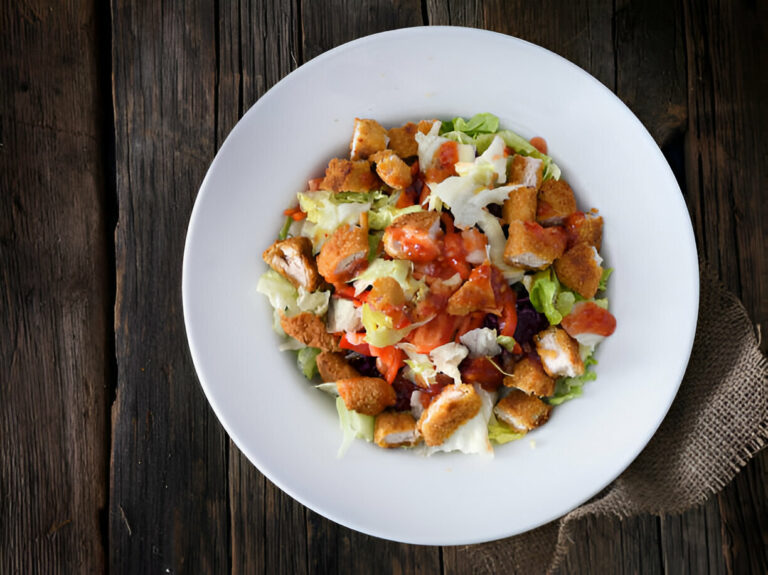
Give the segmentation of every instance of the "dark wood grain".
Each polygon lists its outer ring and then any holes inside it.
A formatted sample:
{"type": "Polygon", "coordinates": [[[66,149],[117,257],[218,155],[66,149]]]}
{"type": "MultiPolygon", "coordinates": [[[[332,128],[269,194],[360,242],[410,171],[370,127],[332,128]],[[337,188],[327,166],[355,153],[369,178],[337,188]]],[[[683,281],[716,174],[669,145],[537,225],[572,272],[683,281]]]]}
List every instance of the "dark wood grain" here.
{"type": "Polygon", "coordinates": [[[181,263],[187,222],[198,187],[215,152],[216,23],[214,2],[190,2],[174,6],[116,1],[112,6],[112,18],[118,220],[116,239],[117,291],[115,309],[116,352],[118,367],[117,396],[112,410],[113,436],[110,484],[109,561],[111,571],[128,573],[225,572],[229,570],[229,541],[226,438],[197,383],[186,345],[180,294],[181,263]]]}
{"type": "Polygon", "coordinates": [[[109,125],[104,109],[103,85],[99,81],[97,18],[92,1],[71,1],[49,6],[44,3],[3,3],[0,9],[0,253],[0,515],[0,573],[99,572],[104,569],[106,548],[100,525],[107,499],[108,419],[111,325],[109,213],[105,196],[104,127],[109,125]]]}

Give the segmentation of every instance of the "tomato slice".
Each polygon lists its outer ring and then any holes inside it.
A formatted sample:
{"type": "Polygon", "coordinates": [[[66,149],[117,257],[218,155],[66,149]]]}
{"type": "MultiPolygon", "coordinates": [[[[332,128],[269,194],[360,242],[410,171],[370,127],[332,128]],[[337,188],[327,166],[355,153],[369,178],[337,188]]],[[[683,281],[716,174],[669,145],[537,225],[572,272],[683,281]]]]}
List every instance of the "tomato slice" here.
{"type": "Polygon", "coordinates": [[[427,353],[440,346],[453,341],[453,337],[456,327],[456,317],[443,312],[427,323],[413,330],[405,339],[414,345],[419,353],[427,353]]]}
{"type": "Polygon", "coordinates": [[[374,355],[372,352],[371,347],[364,341],[365,333],[352,334],[346,333],[342,335],[339,345],[340,348],[350,350],[369,357],[374,355]]]}
{"type": "Polygon", "coordinates": [[[372,356],[377,357],[377,367],[389,384],[393,383],[401,367],[403,367],[405,355],[401,349],[391,346],[380,348],[373,346],[369,346],[372,356]]]}

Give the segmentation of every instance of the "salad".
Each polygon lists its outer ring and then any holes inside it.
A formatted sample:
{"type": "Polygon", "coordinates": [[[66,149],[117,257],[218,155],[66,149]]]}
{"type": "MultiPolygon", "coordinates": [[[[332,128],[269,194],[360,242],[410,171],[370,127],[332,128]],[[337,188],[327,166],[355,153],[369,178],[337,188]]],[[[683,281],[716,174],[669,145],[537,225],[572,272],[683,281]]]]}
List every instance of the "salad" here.
{"type": "Polygon", "coordinates": [[[274,310],[274,328],[282,338],[281,350],[294,350],[299,369],[319,390],[333,395],[344,435],[340,455],[356,437],[386,448],[417,448],[427,453],[457,450],[466,453],[493,453],[493,446],[515,440],[547,422],[554,407],[581,394],[585,383],[596,378],[594,347],[616,329],[604,293],[610,272],[600,256],[603,220],[596,210],[579,211],[573,191],[550,156],[543,138],[527,140],[509,130],[500,129],[498,118],[486,112],[467,119],[420,121],[387,130],[373,119],[355,119],[349,158],[331,158],[323,177],[310,180],[289,210],[277,240],[262,255],[270,269],[262,275],[256,289],[267,296],[274,310]]]}

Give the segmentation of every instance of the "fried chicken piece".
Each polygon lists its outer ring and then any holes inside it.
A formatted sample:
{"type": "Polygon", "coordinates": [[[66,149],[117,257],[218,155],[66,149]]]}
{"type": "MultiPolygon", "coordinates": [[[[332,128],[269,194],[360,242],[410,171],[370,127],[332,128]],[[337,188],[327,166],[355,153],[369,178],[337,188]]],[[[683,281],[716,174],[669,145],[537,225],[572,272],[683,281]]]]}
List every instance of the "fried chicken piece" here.
{"type": "Polygon", "coordinates": [[[542,183],[543,164],[542,160],[530,157],[519,155],[515,155],[512,160],[510,168],[509,184],[518,184],[538,190],[542,183]]]}
{"type": "Polygon", "coordinates": [[[340,379],[344,379],[360,377],[360,373],[347,362],[343,353],[325,351],[316,356],[316,363],[320,376],[324,382],[334,382],[340,379]]]}
{"type": "Polygon", "coordinates": [[[567,334],[562,328],[555,326],[550,327],[536,334],[533,339],[544,370],[552,378],[565,377],[576,377],[582,375],[586,369],[580,356],[578,342],[567,334]]]}
{"type": "Polygon", "coordinates": [[[500,400],[494,408],[494,412],[497,418],[519,432],[526,432],[542,425],[547,422],[551,413],[552,407],[538,398],[527,394],[517,389],[513,389],[507,396],[500,400]]]}
{"type": "Polygon", "coordinates": [[[367,233],[362,228],[346,224],[336,229],[323,245],[317,257],[317,265],[319,273],[330,283],[342,283],[350,280],[366,267],[369,248],[367,233]]]}
{"type": "Polygon", "coordinates": [[[508,237],[504,253],[504,261],[511,265],[531,270],[541,270],[551,265],[554,260],[562,255],[566,246],[566,236],[562,229],[558,227],[545,228],[534,222],[510,221],[508,231],[508,237]]]}
{"type": "Polygon", "coordinates": [[[599,251],[601,247],[603,224],[603,218],[593,212],[575,212],[565,218],[563,223],[568,239],[568,249],[579,243],[584,243],[593,246],[599,251]]]}
{"type": "Polygon", "coordinates": [[[480,311],[497,314],[502,313],[497,301],[490,273],[483,273],[488,266],[482,265],[472,271],[467,281],[454,293],[449,298],[446,310],[449,314],[458,316],[480,311]]]}
{"type": "Polygon", "coordinates": [[[502,213],[503,220],[508,223],[516,220],[534,222],[536,221],[537,199],[538,191],[532,187],[521,187],[511,191],[508,198],[503,204],[502,213]]]}
{"type": "Polygon", "coordinates": [[[318,272],[316,262],[312,252],[312,243],[310,239],[305,237],[294,237],[283,240],[279,240],[263,252],[263,259],[270,267],[279,273],[296,287],[302,287],[309,292],[315,291],[323,282],[318,272]]]}
{"type": "Polygon", "coordinates": [[[353,135],[350,144],[350,160],[364,160],[373,154],[382,150],[386,149],[388,139],[386,130],[375,120],[355,118],[353,135]]]}
{"type": "Polygon", "coordinates": [[[375,421],[374,436],[375,443],[381,447],[386,448],[391,448],[416,445],[422,440],[416,429],[416,422],[410,412],[404,412],[384,411],[376,417],[375,421]]]}
{"type": "Polygon", "coordinates": [[[554,262],[554,269],[560,281],[566,286],[586,299],[590,299],[594,297],[598,289],[603,270],[600,265],[602,261],[594,246],[582,243],[572,247],[554,262]]]}
{"type": "Polygon", "coordinates": [[[440,217],[438,213],[433,211],[423,211],[402,215],[395,219],[393,223],[386,228],[382,240],[382,244],[386,253],[394,259],[404,259],[419,263],[424,263],[432,261],[440,255],[441,248],[438,240],[442,233],[440,226],[440,217]]]}
{"type": "Polygon", "coordinates": [[[563,180],[558,180],[550,179],[543,182],[538,194],[537,219],[540,223],[546,226],[560,224],[565,217],[577,210],[576,202],[574,194],[570,186],[563,180]]]}
{"type": "Polygon", "coordinates": [[[323,179],[320,184],[318,189],[335,192],[347,191],[352,192],[367,192],[381,187],[381,182],[378,177],[372,170],[371,163],[366,160],[352,161],[344,159],[334,158],[329,163],[323,179]]]}
{"type": "Polygon", "coordinates": [[[318,348],[324,351],[339,351],[339,338],[327,332],[324,321],[318,316],[309,312],[305,312],[292,316],[287,316],[281,313],[280,322],[282,327],[286,334],[308,346],[318,348]]]}
{"type": "Polygon", "coordinates": [[[371,377],[355,377],[336,380],[338,393],[347,408],[362,414],[374,416],[382,412],[385,408],[393,406],[396,402],[396,394],[393,387],[388,384],[384,379],[371,377]]]}
{"type": "Polygon", "coordinates": [[[513,387],[521,390],[530,395],[534,395],[540,397],[551,397],[554,393],[555,385],[555,381],[546,374],[541,363],[537,358],[525,357],[515,364],[511,376],[505,376],[503,383],[508,387],[513,387]]]}
{"type": "Polygon", "coordinates": [[[474,417],[479,411],[482,405],[482,401],[472,385],[464,384],[446,386],[442,391],[423,412],[417,424],[417,428],[428,446],[435,446],[440,445],[447,439],[463,424],[474,417]]]}
{"type": "Polygon", "coordinates": [[[375,163],[376,172],[383,182],[394,189],[404,189],[411,185],[412,181],[411,169],[400,157],[390,150],[385,150],[376,153],[370,156],[370,160],[375,163]]]}

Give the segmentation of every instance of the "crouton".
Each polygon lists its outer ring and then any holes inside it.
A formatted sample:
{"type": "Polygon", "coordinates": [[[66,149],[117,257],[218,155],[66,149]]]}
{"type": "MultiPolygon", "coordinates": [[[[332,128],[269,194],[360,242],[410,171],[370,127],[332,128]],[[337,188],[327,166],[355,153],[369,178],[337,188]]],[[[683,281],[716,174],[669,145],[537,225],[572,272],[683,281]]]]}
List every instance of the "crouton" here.
{"type": "Polygon", "coordinates": [[[347,408],[362,414],[374,416],[379,414],[386,408],[392,406],[396,403],[396,394],[394,388],[387,383],[384,379],[372,377],[354,377],[340,379],[336,381],[338,393],[347,408]]]}
{"type": "Polygon", "coordinates": [[[440,255],[441,249],[438,239],[442,232],[440,228],[440,217],[437,212],[429,211],[423,211],[403,215],[395,219],[393,223],[386,228],[382,240],[382,244],[386,253],[394,259],[405,259],[420,263],[432,261],[440,255]]]}
{"type": "Polygon", "coordinates": [[[343,353],[337,352],[326,352],[319,353],[316,358],[316,363],[320,376],[324,382],[334,382],[340,379],[344,379],[360,377],[360,373],[347,362],[343,353]]]}
{"type": "Polygon", "coordinates": [[[300,342],[308,346],[318,348],[325,351],[335,351],[339,350],[339,338],[327,332],[325,324],[320,317],[308,312],[304,312],[294,316],[287,316],[281,313],[280,323],[286,334],[294,338],[300,342]]]}
{"type": "Polygon", "coordinates": [[[375,420],[374,435],[374,440],[377,445],[384,448],[390,448],[406,446],[413,446],[422,440],[416,429],[416,422],[410,412],[401,412],[385,411],[377,416],[375,420]]]}
{"type": "Polygon", "coordinates": [[[536,334],[533,339],[544,370],[552,378],[565,377],[577,377],[584,373],[585,368],[579,353],[579,347],[578,342],[569,336],[562,328],[555,326],[550,327],[536,334]]]}
{"type": "Polygon", "coordinates": [[[435,446],[440,445],[448,438],[463,424],[475,416],[479,411],[482,405],[482,401],[472,385],[464,384],[446,386],[442,391],[423,412],[417,424],[417,428],[428,446],[435,446]]]}
{"type": "MultiPolygon", "coordinates": [[[[416,124],[409,122],[401,127],[395,128],[391,128],[388,132],[389,141],[388,146],[397,156],[403,159],[418,155],[418,145],[415,139],[415,134],[420,131],[416,124]]],[[[430,131],[428,127],[424,132],[430,131]]]]}
{"type": "Polygon", "coordinates": [[[551,265],[554,260],[562,255],[565,249],[567,240],[565,234],[562,229],[558,227],[544,228],[535,222],[521,221],[514,220],[509,222],[508,237],[504,253],[504,261],[511,265],[531,270],[541,270],[551,265]]]}
{"type": "Polygon", "coordinates": [[[378,177],[372,170],[371,164],[368,160],[353,161],[335,158],[329,162],[324,177],[319,186],[320,190],[339,192],[343,191],[358,192],[367,192],[381,187],[381,182],[378,177]]]}
{"type": "Polygon", "coordinates": [[[545,226],[561,224],[564,218],[577,210],[576,202],[574,194],[570,186],[563,180],[558,180],[550,179],[543,182],[539,191],[538,197],[537,214],[537,220],[545,226]]]}
{"type": "Polygon", "coordinates": [[[599,251],[601,247],[603,224],[603,218],[595,213],[591,212],[575,212],[565,218],[563,224],[568,240],[568,249],[579,243],[584,243],[593,246],[599,251]]]}
{"type": "Polygon", "coordinates": [[[350,143],[350,160],[364,160],[373,154],[382,150],[386,149],[388,139],[386,130],[375,120],[355,118],[354,129],[352,139],[350,143]]]}
{"type": "Polygon", "coordinates": [[[515,155],[512,160],[510,167],[509,184],[521,184],[524,186],[533,188],[538,191],[542,183],[543,164],[542,160],[530,157],[519,155],[515,155]]]}
{"type": "Polygon", "coordinates": [[[330,283],[342,283],[350,280],[366,267],[369,248],[367,233],[362,228],[346,224],[336,229],[323,245],[317,257],[317,265],[319,273],[330,283]]]}
{"type": "Polygon", "coordinates": [[[587,244],[577,244],[568,250],[554,262],[554,269],[559,279],[565,286],[574,291],[586,299],[590,299],[594,297],[598,289],[603,270],[600,264],[602,260],[594,247],[587,244]]]}
{"type": "Polygon", "coordinates": [[[526,432],[542,425],[548,421],[553,407],[534,396],[528,395],[522,391],[513,388],[507,396],[500,400],[494,408],[494,412],[497,418],[519,432],[526,432]]]}
{"type": "Polygon", "coordinates": [[[537,199],[538,191],[532,187],[521,187],[511,191],[508,198],[503,204],[502,213],[503,220],[508,223],[514,221],[525,221],[536,222],[537,199]]]}
{"type": "Polygon", "coordinates": [[[318,272],[316,262],[312,252],[312,243],[310,239],[305,237],[295,237],[277,241],[263,252],[263,259],[270,267],[279,273],[296,287],[302,287],[309,292],[315,291],[323,282],[318,272]]]}
{"type": "Polygon", "coordinates": [[[513,387],[521,390],[530,395],[534,395],[540,397],[548,397],[554,395],[555,381],[546,374],[538,358],[525,357],[515,364],[511,376],[505,376],[503,383],[508,387],[513,387]]]}
{"type": "Polygon", "coordinates": [[[397,189],[404,189],[411,185],[412,181],[411,169],[403,160],[390,150],[384,150],[372,155],[369,159],[375,163],[376,172],[383,182],[392,188],[397,189]]]}

